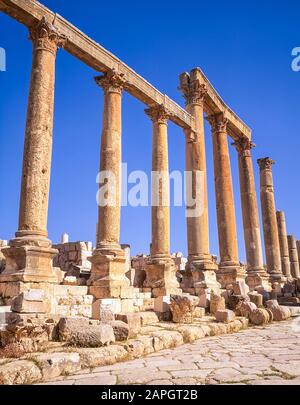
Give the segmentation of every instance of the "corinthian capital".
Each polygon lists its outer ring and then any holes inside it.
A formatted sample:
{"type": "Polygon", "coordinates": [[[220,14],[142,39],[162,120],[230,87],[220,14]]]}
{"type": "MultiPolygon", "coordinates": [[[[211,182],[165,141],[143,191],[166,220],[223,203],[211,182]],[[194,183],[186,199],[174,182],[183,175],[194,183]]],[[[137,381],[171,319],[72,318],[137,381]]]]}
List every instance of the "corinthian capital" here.
{"type": "Polygon", "coordinates": [[[36,25],[30,28],[30,34],[29,38],[33,41],[36,50],[45,50],[55,54],[58,47],[63,47],[67,39],[64,35],[60,34],[57,29],[54,25],[46,21],[44,16],[36,25]]]}
{"type": "Polygon", "coordinates": [[[193,104],[197,104],[202,106],[203,108],[204,103],[204,99],[207,93],[207,88],[205,84],[200,84],[199,80],[191,80],[190,76],[188,73],[184,73],[180,75],[180,83],[179,90],[181,90],[185,99],[185,102],[186,106],[193,104]]]}
{"type": "Polygon", "coordinates": [[[245,137],[237,140],[233,143],[232,144],[236,149],[240,156],[250,156],[251,154],[251,149],[255,147],[256,145],[249,139],[245,137]]]}
{"type": "Polygon", "coordinates": [[[223,113],[219,113],[208,116],[206,119],[211,125],[213,134],[214,133],[227,132],[228,119],[227,119],[223,113]]]}
{"type": "Polygon", "coordinates": [[[272,170],[272,167],[274,163],[275,165],[275,161],[268,157],[264,158],[261,158],[257,160],[257,162],[259,166],[260,170],[272,170]]]}
{"type": "Polygon", "coordinates": [[[170,114],[165,108],[163,105],[158,105],[149,108],[145,110],[146,113],[151,119],[154,123],[163,124],[167,124],[170,114]]]}
{"type": "Polygon", "coordinates": [[[124,75],[124,74],[116,72],[115,69],[111,69],[111,70],[105,73],[104,75],[95,77],[95,80],[98,85],[104,89],[104,92],[119,93],[120,95],[122,91],[126,82],[124,75]]]}

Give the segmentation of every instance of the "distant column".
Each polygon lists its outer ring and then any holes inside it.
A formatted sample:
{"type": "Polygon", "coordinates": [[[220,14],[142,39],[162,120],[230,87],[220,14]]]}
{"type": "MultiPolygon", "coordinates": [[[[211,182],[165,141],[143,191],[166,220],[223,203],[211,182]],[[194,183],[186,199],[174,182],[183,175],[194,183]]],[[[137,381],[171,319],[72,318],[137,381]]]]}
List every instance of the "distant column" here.
{"type": "Polygon", "coordinates": [[[280,247],[281,259],[282,271],[283,275],[289,278],[291,277],[291,265],[290,261],[289,248],[287,235],[286,224],[285,215],[283,211],[276,211],[278,230],[280,247]]]}
{"type": "Polygon", "coordinates": [[[268,157],[257,160],[260,170],[260,194],[264,236],[267,270],[271,277],[272,281],[280,281],[282,278],[282,272],[279,239],[276,214],[273,182],[272,167],[275,162],[268,157]]]}
{"type": "Polygon", "coordinates": [[[291,273],[293,278],[298,279],[300,278],[299,261],[298,253],[297,249],[296,240],[294,236],[292,235],[288,235],[288,242],[290,259],[291,267],[291,273]]]}

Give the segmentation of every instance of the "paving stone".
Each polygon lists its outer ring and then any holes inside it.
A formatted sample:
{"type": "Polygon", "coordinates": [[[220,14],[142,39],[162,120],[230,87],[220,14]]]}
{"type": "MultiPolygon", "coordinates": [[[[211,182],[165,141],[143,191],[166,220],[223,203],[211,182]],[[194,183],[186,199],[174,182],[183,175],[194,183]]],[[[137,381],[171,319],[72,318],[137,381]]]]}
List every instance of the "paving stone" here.
{"type": "Polygon", "coordinates": [[[98,375],[99,376],[91,376],[76,380],[75,383],[75,385],[116,385],[117,381],[117,377],[112,375],[108,376],[106,375],[102,376],[98,375]]]}
{"type": "Polygon", "coordinates": [[[204,370],[199,370],[189,370],[171,371],[170,374],[174,377],[183,378],[187,377],[198,378],[206,379],[205,378],[213,371],[208,369],[204,370]]]}
{"type": "Polygon", "coordinates": [[[170,380],[166,379],[163,379],[159,380],[153,380],[147,383],[146,385],[154,385],[152,386],[161,385],[173,385],[173,380],[169,379],[170,380]]]}
{"type": "Polygon", "coordinates": [[[157,369],[153,369],[145,368],[146,369],[132,370],[126,370],[126,372],[118,372],[114,371],[113,374],[116,375],[118,380],[118,384],[124,385],[133,384],[145,384],[151,381],[152,381],[154,376],[156,380],[166,379],[170,378],[170,374],[168,372],[164,371],[158,371],[157,369]]]}

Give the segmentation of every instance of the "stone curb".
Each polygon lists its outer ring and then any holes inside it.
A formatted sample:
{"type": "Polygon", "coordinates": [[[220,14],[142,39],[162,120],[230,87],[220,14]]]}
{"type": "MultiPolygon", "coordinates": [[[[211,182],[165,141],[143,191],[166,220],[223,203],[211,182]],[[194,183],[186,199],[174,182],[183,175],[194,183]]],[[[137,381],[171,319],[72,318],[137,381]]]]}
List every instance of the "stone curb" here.
{"type": "Polygon", "coordinates": [[[176,347],[187,343],[191,343],[208,336],[216,336],[224,334],[237,332],[248,327],[248,319],[240,317],[227,324],[212,322],[200,322],[190,325],[167,323],[161,323],[145,326],[136,338],[108,346],[96,348],[85,348],[63,347],[60,349],[55,348],[48,352],[42,353],[34,353],[28,354],[19,359],[0,359],[0,385],[27,385],[40,382],[45,382],[59,377],[73,375],[85,369],[93,369],[97,367],[113,365],[113,364],[143,357],[162,350],[176,347]]]}

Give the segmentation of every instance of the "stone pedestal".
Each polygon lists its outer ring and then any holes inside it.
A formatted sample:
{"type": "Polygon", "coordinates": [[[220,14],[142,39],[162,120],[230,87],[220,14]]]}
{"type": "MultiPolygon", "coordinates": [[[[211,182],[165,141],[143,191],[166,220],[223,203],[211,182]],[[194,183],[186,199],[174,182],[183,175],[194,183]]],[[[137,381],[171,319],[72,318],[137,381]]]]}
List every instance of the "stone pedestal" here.
{"type": "Polygon", "coordinates": [[[0,277],[0,282],[29,281],[38,282],[43,281],[56,282],[57,278],[52,266],[52,259],[57,251],[51,248],[51,241],[47,239],[47,223],[51,165],[54,98],[55,66],[57,48],[63,45],[65,38],[59,34],[54,26],[42,19],[30,32],[30,38],[33,42],[33,55],[25,137],[23,160],[21,193],[19,215],[19,225],[16,238],[10,241],[8,248],[3,251],[7,263],[4,271],[0,277]]]}
{"type": "Polygon", "coordinates": [[[297,248],[296,241],[295,237],[292,235],[288,235],[287,237],[288,241],[289,253],[291,269],[291,273],[292,277],[296,279],[300,279],[299,261],[297,248]]]}
{"type": "Polygon", "coordinates": [[[267,270],[270,276],[271,282],[283,282],[285,279],[282,274],[280,249],[276,213],[274,196],[274,192],[272,170],[272,166],[275,162],[271,159],[267,157],[267,158],[258,159],[258,162],[260,170],[260,192],[263,226],[266,258],[267,270]]]}
{"type": "Polygon", "coordinates": [[[289,252],[288,240],[287,235],[286,224],[285,215],[283,211],[277,211],[276,213],[278,230],[280,249],[281,259],[282,271],[283,275],[287,277],[288,279],[291,278],[291,266],[289,252]]]}
{"type": "Polygon", "coordinates": [[[231,172],[227,135],[227,123],[228,121],[224,115],[221,113],[207,117],[212,127],[214,162],[215,183],[219,245],[220,259],[219,271],[217,273],[217,279],[225,288],[226,284],[234,282],[240,279],[245,279],[245,271],[241,266],[238,257],[238,247],[237,240],[234,201],[231,172]]]}
{"type": "Polygon", "coordinates": [[[179,284],[176,278],[176,273],[177,269],[170,255],[170,205],[168,147],[167,129],[168,113],[163,106],[156,106],[146,110],[147,115],[151,118],[153,125],[152,162],[152,233],[151,254],[150,259],[146,265],[146,279],[143,285],[147,288],[152,288],[152,294],[154,297],[163,296],[180,293],[179,284]]]}
{"type": "Polygon", "coordinates": [[[103,123],[101,141],[100,174],[98,201],[98,214],[97,245],[90,260],[92,264],[91,273],[88,283],[89,287],[89,292],[96,298],[117,298],[130,293],[125,289],[130,289],[129,281],[125,274],[126,272],[126,259],[125,254],[119,243],[120,235],[121,193],[120,187],[121,171],[121,113],[122,91],[125,81],[123,75],[111,70],[104,75],[95,78],[97,84],[103,88],[104,92],[104,100],[103,123]]]}
{"type": "MultiPolygon", "coordinates": [[[[192,204],[187,204],[187,211],[186,209],[187,221],[188,257],[187,270],[193,273],[217,270],[217,266],[209,252],[209,226],[208,215],[207,192],[206,158],[205,147],[204,124],[203,114],[204,102],[207,91],[205,84],[201,83],[201,71],[197,68],[191,71],[190,74],[184,73],[180,75],[180,88],[186,101],[186,109],[195,119],[195,131],[186,131],[186,171],[192,178],[192,184],[188,183],[187,192],[187,202],[194,200],[192,204]]],[[[196,273],[193,280],[197,282],[198,276],[196,273]]]]}

